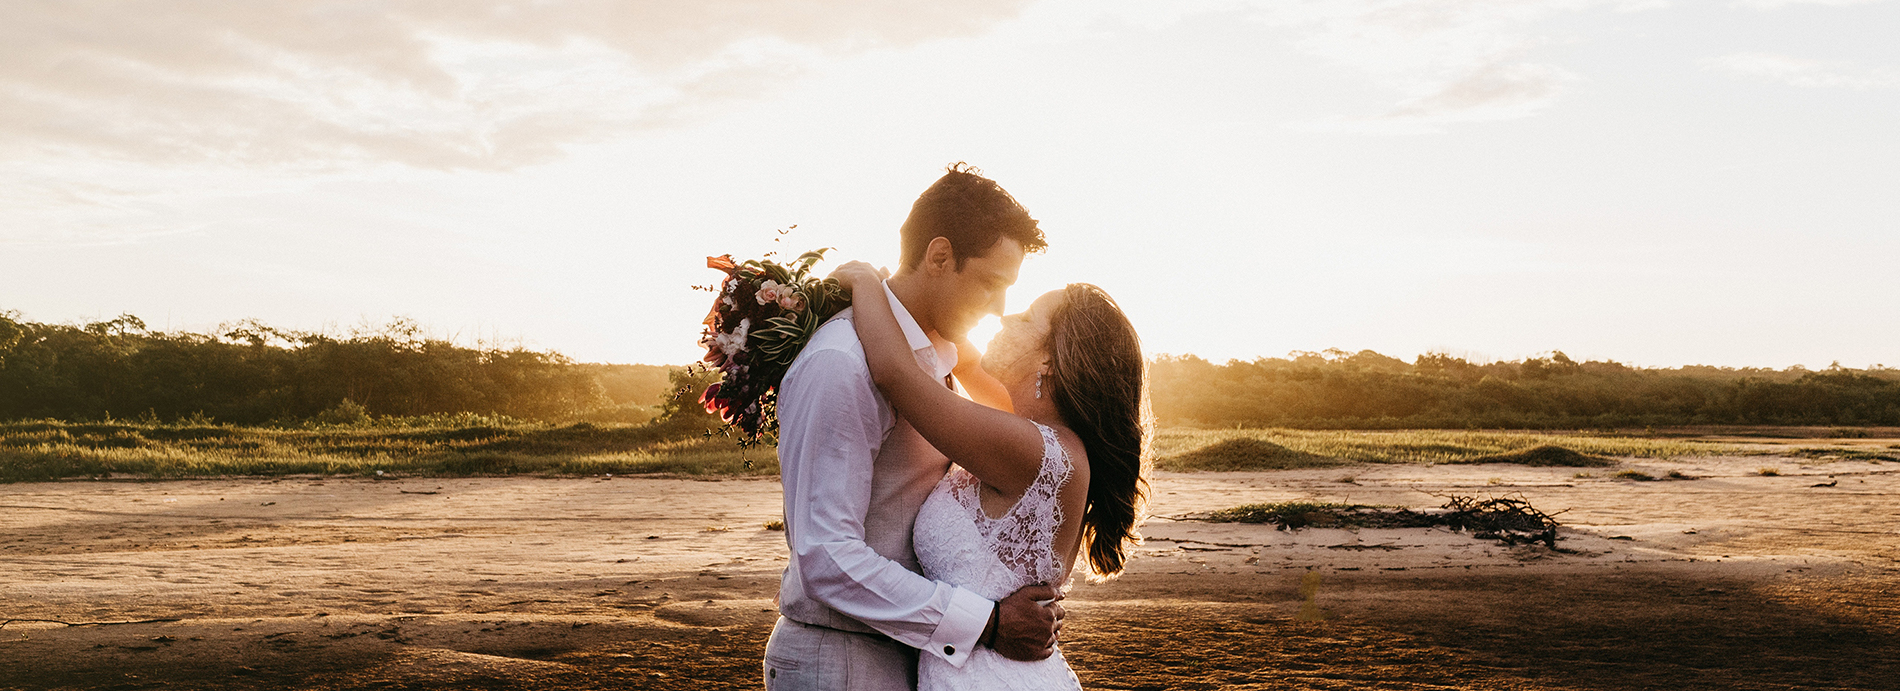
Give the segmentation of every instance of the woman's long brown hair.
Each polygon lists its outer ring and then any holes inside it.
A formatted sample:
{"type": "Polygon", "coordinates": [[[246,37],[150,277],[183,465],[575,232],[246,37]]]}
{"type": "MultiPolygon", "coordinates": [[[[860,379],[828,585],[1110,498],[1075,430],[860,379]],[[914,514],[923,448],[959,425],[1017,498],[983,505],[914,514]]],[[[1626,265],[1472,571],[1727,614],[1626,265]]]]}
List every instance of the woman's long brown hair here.
{"type": "Polygon", "coordinates": [[[1127,546],[1141,542],[1136,525],[1145,503],[1147,484],[1143,470],[1150,430],[1145,391],[1146,366],[1136,331],[1116,302],[1099,287],[1078,282],[1065,287],[1065,300],[1052,315],[1048,346],[1052,401],[1065,423],[1080,437],[1087,453],[1090,477],[1082,534],[1090,570],[1098,580],[1113,577],[1123,571],[1127,546]]]}

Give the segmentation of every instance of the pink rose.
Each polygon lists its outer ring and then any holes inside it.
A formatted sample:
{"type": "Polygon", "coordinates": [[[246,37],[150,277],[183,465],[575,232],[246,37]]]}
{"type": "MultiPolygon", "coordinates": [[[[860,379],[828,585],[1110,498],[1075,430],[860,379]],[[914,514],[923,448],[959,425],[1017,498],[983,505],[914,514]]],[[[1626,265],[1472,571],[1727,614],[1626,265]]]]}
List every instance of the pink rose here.
{"type": "Polygon", "coordinates": [[[777,302],[782,309],[795,312],[804,309],[805,305],[804,297],[794,292],[789,292],[778,298],[777,302]]]}
{"type": "Polygon", "coordinates": [[[758,304],[763,305],[769,304],[780,300],[782,296],[790,292],[789,288],[769,279],[764,281],[755,294],[758,304]]]}

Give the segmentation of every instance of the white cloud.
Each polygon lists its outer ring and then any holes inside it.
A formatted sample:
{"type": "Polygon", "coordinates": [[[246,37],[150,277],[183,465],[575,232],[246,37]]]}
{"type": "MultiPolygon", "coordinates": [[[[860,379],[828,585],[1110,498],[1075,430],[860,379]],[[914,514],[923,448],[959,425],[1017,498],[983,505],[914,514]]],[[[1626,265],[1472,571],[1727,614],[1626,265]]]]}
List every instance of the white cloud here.
{"type": "Polygon", "coordinates": [[[768,92],[822,56],[978,32],[1017,13],[1028,0],[786,3],[773,0],[696,0],[692,2],[624,2],[620,0],[439,0],[364,2],[353,0],[214,0],[186,3],[115,0],[69,0],[0,4],[0,157],[95,155],[143,162],[318,165],[390,162],[425,168],[505,168],[551,159],[565,146],[616,131],[662,124],[718,104],[768,92]]]}
{"type": "Polygon", "coordinates": [[[1399,97],[1385,112],[1294,124],[1296,129],[1385,133],[1433,133],[1452,123],[1509,120],[1528,116],[1552,105],[1568,85],[1581,77],[1560,66],[1528,59],[1533,52],[1555,40],[1539,33],[1539,23],[1558,13],[1598,9],[1631,12],[1667,6],[1658,0],[1364,0],[1357,2],[1272,2],[1256,5],[1255,20],[1293,30],[1302,50],[1364,73],[1399,97]]]}
{"type": "Polygon", "coordinates": [[[1812,5],[1838,7],[1877,3],[1885,0],[1737,0],[1733,6],[1762,10],[1773,10],[1796,5],[1812,5]]]}
{"type": "Polygon", "coordinates": [[[1705,68],[1727,74],[1731,77],[1775,82],[1803,88],[1841,88],[1857,90],[1900,88],[1900,71],[1890,67],[1866,67],[1852,62],[1811,60],[1771,53],[1737,53],[1701,61],[1705,68]]]}
{"type": "Polygon", "coordinates": [[[1405,101],[1379,118],[1386,120],[1409,120],[1421,122],[1445,122],[1513,119],[1527,116],[1550,105],[1566,83],[1578,79],[1576,75],[1555,66],[1535,63],[1499,61],[1443,85],[1430,95],[1405,101]]]}
{"type": "Polygon", "coordinates": [[[1529,116],[1557,102],[1567,86],[1583,77],[1561,66],[1533,59],[1539,48],[1571,39],[1545,35],[1542,23],[1561,14],[1587,11],[1640,12],[1670,7],[1670,0],[1186,0],[1165,3],[1142,0],[1043,0],[1027,15],[1038,19],[1060,14],[1066,22],[1041,22],[1039,28],[1062,23],[1076,33],[1098,30],[1103,23],[1142,28],[1160,28],[1198,16],[1227,15],[1275,30],[1299,50],[1357,73],[1392,95],[1390,104],[1373,112],[1288,124],[1296,130],[1382,133],[1431,133],[1455,123],[1507,120],[1529,116]]]}
{"type": "MultiPolygon", "coordinates": [[[[1030,0],[828,0],[822,3],[769,0],[192,0],[19,0],[0,3],[0,244],[113,244],[195,232],[208,228],[202,208],[227,208],[240,200],[291,194],[337,180],[412,180],[470,170],[506,171],[555,160],[572,147],[623,133],[695,122],[779,90],[797,77],[838,57],[982,32],[1017,15],[1030,0]]],[[[216,219],[226,225],[244,222],[226,213],[216,219]]]]}

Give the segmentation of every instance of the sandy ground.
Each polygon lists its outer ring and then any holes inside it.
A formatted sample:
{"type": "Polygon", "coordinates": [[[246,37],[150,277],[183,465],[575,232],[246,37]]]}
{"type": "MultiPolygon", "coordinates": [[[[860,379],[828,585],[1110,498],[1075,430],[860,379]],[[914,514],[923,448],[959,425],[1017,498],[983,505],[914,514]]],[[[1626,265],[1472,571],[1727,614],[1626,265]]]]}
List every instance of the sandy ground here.
{"type": "MultiPolygon", "coordinates": [[[[1158,474],[1146,543],[1119,581],[1074,587],[1063,647],[1087,687],[1110,689],[1900,689],[1900,465],[1747,457],[1625,464],[1659,477],[1674,469],[1698,479],[1648,482],[1608,479],[1611,471],[1499,466],[1365,466],[1263,473],[1158,474]],[[1249,502],[1312,499],[1426,507],[1450,494],[1521,495],[1566,523],[1560,550],[1506,546],[1439,529],[1278,531],[1270,526],[1209,524],[1165,518],[1249,502]],[[1318,594],[1306,603],[1298,589],[1308,571],[1320,574],[1318,594]]],[[[640,478],[349,479],[285,478],[158,482],[84,481],[0,486],[0,621],[0,689],[111,688],[429,689],[434,688],[758,688],[757,663],[774,615],[771,599],[785,558],[783,534],[762,527],[778,514],[779,486],[772,480],[705,481],[640,478]]]]}

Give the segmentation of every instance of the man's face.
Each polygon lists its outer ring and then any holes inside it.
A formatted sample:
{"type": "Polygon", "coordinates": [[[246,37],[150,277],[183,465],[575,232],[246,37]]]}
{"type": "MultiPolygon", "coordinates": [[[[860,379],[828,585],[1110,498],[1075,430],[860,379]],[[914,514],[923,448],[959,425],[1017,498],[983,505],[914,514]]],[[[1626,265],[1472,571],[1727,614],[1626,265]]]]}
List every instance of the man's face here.
{"type": "Polygon", "coordinates": [[[960,339],[985,315],[1003,315],[1007,290],[1016,282],[1025,253],[1017,241],[1003,236],[982,255],[967,258],[961,271],[954,271],[954,261],[950,262],[951,271],[944,272],[941,277],[936,325],[939,332],[947,338],[960,339]]]}

